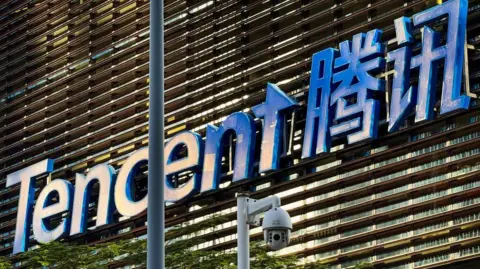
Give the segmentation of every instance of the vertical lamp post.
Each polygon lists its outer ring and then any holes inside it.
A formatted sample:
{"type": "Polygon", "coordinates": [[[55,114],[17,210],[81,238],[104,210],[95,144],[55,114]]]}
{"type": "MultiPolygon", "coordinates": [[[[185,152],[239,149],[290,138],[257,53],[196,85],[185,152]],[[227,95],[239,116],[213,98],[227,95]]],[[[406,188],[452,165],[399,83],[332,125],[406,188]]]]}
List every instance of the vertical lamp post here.
{"type": "Polygon", "coordinates": [[[149,154],[148,177],[148,210],[147,221],[148,225],[147,234],[147,269],[165,269],[165,250],[164,246],[165,238],[164,232],[165,228],[164,178],[164,7],[163,0],[150,0],[150,71],[149,112],[149,154]]]}
{"type": "Polygon", "coordinates": [[[248,205],[249,195],[245,193],[239,193],[237,196],[237,267],[240,269],[250,269],[250,250],[249,246],[250,242],[249,234],[250,226],[248,222],[248,205]]]}
{"type": "Polygon", "coordinates": [[[250,225],[256,226],[260,226],[260,217],[261,213],[266,212],[262,227],[267,245],[271,250],[278,250],[287,246],[290,240],[290,236],[292,229],[292,222],[288,212],[280,207],[281,201],[278,196],[272,196],[264,198],[260,200],[256,200],[249,197],[248,193],[237,193],[237,269],[250,269],[250,244],[249,235],[250,225]]]}

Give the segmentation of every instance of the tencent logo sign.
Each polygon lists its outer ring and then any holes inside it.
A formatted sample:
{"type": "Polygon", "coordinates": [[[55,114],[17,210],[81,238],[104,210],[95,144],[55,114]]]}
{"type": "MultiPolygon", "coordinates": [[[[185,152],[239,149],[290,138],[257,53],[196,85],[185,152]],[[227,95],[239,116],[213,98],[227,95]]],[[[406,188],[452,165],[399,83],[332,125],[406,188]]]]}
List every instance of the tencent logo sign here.
{"type": "MultiPolygon", "coordinates": [[[[353,36],[352,41],[341,42],[339,49],[328,48],[313,55],[302,158],[309,158],[321,153],[329,152],[331,137],[347,136],[349,144],[377,138],[381,94],[385,91],[385,81],[376,75],[384,71],[387,62],[391,62],[394,69],[388,124],[389,133],[396,131],[410,113],[415,112],[415,123],[433,119],[437,81],[441,81],[440,115],[461,109],[469,109],[470,98],[462,92],[462,81],[468,5],[468,0],[450,0],[445,3],[415,15],[410,18],[404,17],[395,20],[397,49],[386,53],[380,30],[374,30],[353,36]],[[445,39],[443,45],[439,33],[429,26],[448,17],[445,39]],[[410,74],[413,69],[418,70],[418,83],[411,85],[410,74]],[[438,69],[443,67],[443,78],[437,78],[438,69]],[[415,37],[416,32],[421,32],[421,40],[415,37]]],[[[143,148],[130,155],[118,172],[108,164],[101,164],[91,168],[87,175],[76,174],[74,187],[68,180],[54,179],[42,190],[35,202],[35,177],[53,172],[54,160],[48,159],[11,174],[7,175],[7,187],[20,184],[20,193],[13,253],[27,251],[31,224],[37,242],[45,243],[67,235],[85,233],[92,186],[98,182],[100,194],[97,203],[96,227],[111,223],[114,209],[124,216],[134,216],[146,210],[148,195],[137,202],[133,196],[133,181],[139,167],[148,161],[148,149],[143,148]],[[51,227],[49,218],[69,212],[56,227],[51,227]]],[[[177,134],[168,141],[165,147],[165,197],[167,201],[175,202],[196,194],[218,189],[220,181],[222,151],[225,138],[232,132],[237,135],[234,162],[233,182],[249,179],[253,177],[256,126],[252,115],[238,111],[228,116],[220,126],[207,125],[205,141],[199,134],[189,131],[177,134]],[[182,185],[176,188],[171,177],[187,171],[193,175],[182,185]],[[180,156],[181,149],[186,149],[187,156],[180,156]]],[[[284,114],[298,108],[298,103],[273,84],[267,84],[265,102],[252,108],[255,117],[263,119],[263,124],[259,172],[268,172],[279,168],[280,139],[284,128],[284,114]]]]}

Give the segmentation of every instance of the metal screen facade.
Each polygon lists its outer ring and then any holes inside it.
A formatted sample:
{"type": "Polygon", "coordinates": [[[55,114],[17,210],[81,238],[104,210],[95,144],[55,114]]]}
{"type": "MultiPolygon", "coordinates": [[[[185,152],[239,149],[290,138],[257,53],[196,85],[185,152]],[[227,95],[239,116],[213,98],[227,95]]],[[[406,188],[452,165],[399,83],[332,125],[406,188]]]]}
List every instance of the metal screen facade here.
{"type": "MultiPolygon", "coordinates": [[[[464,89],[472,98],[471,110],[452,113],[416,125],[410,115],[398,132],[388,134],[386,118],[393,72],[385,72],[380,75],[388,81],[381,112],[379,139],[350,145],[343,139],[334,139],[330,153],[304,160],[301,156],[312,54],[328,47],[334,47],[358,33],[377,28],[384,30],[383,41],[389,51],[396,47],[393,19],[416,14],[443,1],[419,0],[246,0],[176,1],[168,0],[165,4],[166,139],[184,130],[193,130],[204,136],[206,124],[218,124],[228,115],[237,111],[251,112],[250,108],[264,101],[267,82],[274,83],[303,106],[286,117],[287,124],[282,139],[281,170],[266,175],[256,172],[254,178],[231,184],[236,137],[232,135],[225,144],[221,189],[199,195],[185,201],[167,205],[167,227],[200,222],[217,214],[225,215],[231,220],[211,230],[197,231],[187,236],[201,236],[207,241],[196,248],[233,249],[236,244],[236,192],[249,190],[255,199],[277,194],[292,217],[294,229],[290,246],[276,253],[280,255],[296,254],[303,263],[321,260],[338,269],[366,261],[380,268],[430,268],[480,257],[480,116],[476,95],[480,90],[480,0],[469,1],[469,8],[464,89]]],[[[47,158],[55,159],[55,172],[36,181],[37,193],[52,179],[61,178],[74,181],[76,173],[84,173],[97,164],[106,162],[118,169],[132,152],[148,145],[149,0],[5,0],[0,3],[0,255],[11,255],[20,186],[5,188],[5,179],[8,174],[47,158]]],[[[89,232],[64,239],[87,244],[113,240],[146,237],[146,212],[128,219],[116,214],[114,224],[94,228],[96,205],[94,201],[90,205],[89,232]]],[[[146,166],[136,177],[135,196],[141,199],[147,192],[146,166]]],[[[259,227],[251,230],[252,240],[262,240],[263,235],[259,227]]],[[[437,31],[447,28],[444,20],[436,24],[437,31]]],[[[179,185],[187,175],[175,178],[179,185]]],[[[35,241],[32,235],[30,245],[35,248],[35,241]]],[[[261,140],[261,133],[257,133],[257,145],[261,140]]],[[[52,226],[61,219],[52,219],[52,226]]],[[[257,146],[256,160],[261,152],[257,146]]]]}

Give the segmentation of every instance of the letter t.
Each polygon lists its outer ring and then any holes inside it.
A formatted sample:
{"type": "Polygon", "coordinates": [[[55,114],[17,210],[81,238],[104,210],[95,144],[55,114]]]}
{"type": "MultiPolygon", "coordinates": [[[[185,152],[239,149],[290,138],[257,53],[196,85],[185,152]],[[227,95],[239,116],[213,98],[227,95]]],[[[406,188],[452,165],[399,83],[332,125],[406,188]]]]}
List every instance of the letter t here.
{"type": "Polygon", "coordinates": [[[53,172],[54,159],[46,159],[42,161],[18,171],[7,175],[6,188],[20,183],[20,194],[17,212],[16,227],[13,254],[15,254],[26,251],[28,247],[28,243],[32,218],[32,212],[35,196],[35,177],[39,176],[43,174],[53,172]]]}
{"type": "Polygon", "coordinates": [[[267,87],[266,102],[262,104],[252,107],[252,110],[258,118],[264,117],[263,135],[262,139],[260,165],[259,172],[265,172],[271,170],[278,169],[279,160],[280,140],[285,122],[284,121],[283,113],[298,106],[297,102],[292,99],[274,84],[268,83],[267,87]]]}

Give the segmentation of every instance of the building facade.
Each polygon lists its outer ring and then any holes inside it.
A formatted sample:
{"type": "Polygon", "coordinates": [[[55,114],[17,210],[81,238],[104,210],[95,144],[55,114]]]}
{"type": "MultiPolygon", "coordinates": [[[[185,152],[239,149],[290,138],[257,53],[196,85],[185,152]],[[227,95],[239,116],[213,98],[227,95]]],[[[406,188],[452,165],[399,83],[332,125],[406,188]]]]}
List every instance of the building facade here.
{"type": "MultiPolygon", "coordinates": [[[[236,244],[236,193],[248,191],[255,199],[277,194],[292,217],[294,229],[290,246],[276,253],[280,255],[296,254],[303,263],[321,260],[337,268],[345,268],[366,261],[380,268],[431,268],[441,266],[455,266],[463,268],[480,256],[480,146],[480,117],[477,98],[480,86],[480,1],[468,0],[467,44],[462,88],[464,94],[471,97],[470,108],[440,115],[437,101],[433,119],[415,124],[414,115],[409,115],[396,132],[388,132],[389,103],[391,99],[393,72],[388,69],[375,75],[387,81],[385,93],[377,96],[381,101],[378,139],[349,144],[345,137],[333,138],[330,152],[302,159],[312,55],[329,47],[338,48],[342,41],[349,40],[357,33],[378,29],[383,31],[382,41],[388,52],[397,48],[397,38],[393,21],[402,16],[409,17],[442,3],[438,1],[412,0],[308,0],[260,1],[256,0],[184,1],[165,1],[165,61],[166,139],[186,130],[192,130],[204,136],[207,124],[219,125],[232,112],[242,111],[253,115],[251,108],[265,101],[267,81],[274,83],[300,104],[299,108],[284,116],[285,124],[281,139],[280,169],[270,173],[259,173],[257,166],[253,178],[232,183],[236,137],[233,133],[224,142],[220,188],[166,206],[167,227],[201,222],[216,214],[226,215],[230,220],[211,231],[192,232],[191,236],[201,236],[207,240],[197,248],[233,249],[236,244]]],[[[54,171],[35,180],[37,194],[52,179],[61,178],[74,182],[76,173],[87,173],[93,166],[106,162],[118,170],[133,152],[148,145],[149,0],[17,0],[0,3],[0,212],[0,255],[11,255],[15,232],[20,185],[5,187],[7,175],[48,158],[55,159],[54,171]]],[[[146,238],[146,212],[128,218],[115,212],[113,223],[95,228],[96,204],[93,198],[89,210],[88,232],[64,239],[87,244],[129,238],[146,238]]],[[[139,200],[147,194],[146,165],[142,165],[135,178],[134,195],[139,200]]],[[[446,20],[441,18],[433,27],[441,33],[448,32],[446,20]]],[[[252,240],[262,239],[261,228],[252,228],[252,240]]],[[[181,185],[189,174],[181,174],[174,178],[181,185]]],[[[51,219],[53,225],[69,214],[51,219]]],[[[412,73],[412,83],[418,83],[418,74],[412,73]]],[[[257,146],[255,153],[257,163],[261,151],[257,146]]],[[[32,235],[29,247],[35,248],[35,239],[32,235]]],[[[257,132],[257,145],[261,144],[261,132],[257,132]]],[[[261,127],[262,121],[257,118],[255,124],[261,127]]],[[[91,194],[98,197],[98,188],[91,194]]]]}

